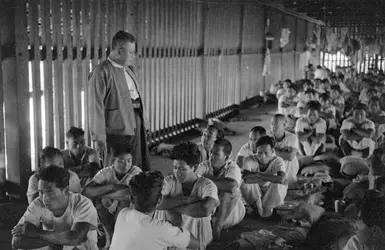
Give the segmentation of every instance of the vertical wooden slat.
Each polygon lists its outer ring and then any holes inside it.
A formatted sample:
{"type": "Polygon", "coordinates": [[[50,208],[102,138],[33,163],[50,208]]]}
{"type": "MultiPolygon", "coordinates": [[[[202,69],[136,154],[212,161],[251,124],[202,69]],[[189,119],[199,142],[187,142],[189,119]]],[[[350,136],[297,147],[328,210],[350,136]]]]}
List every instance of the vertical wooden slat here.
{"type": "Polygon", "coordinates": [[[118,31],[117,16],[118,11],[117,8],[117,1],[119,0],[114,0],[110,1],[112,2],[112,7],[111,11],[112,9],[111,15],[112,21],[112,25],[111,27],[113,31],[113,32],[112,36],[113,35],[118,31]]]}
{"type": "Polygon", "coordinates": [[[155,28],[154,30],[155,24],[156,26],[154,15],[155,17],[155,7],[154,9],[155,0],[150,0],[149,3],[150,15],[148,20],[149,24],[149,42],[150,40],[149,46],[150,52],[149,61],[150,65],[149,72],[149,77],[150,81],[149,83],[151,96],[151,100],[150,104],[151,106],[150,111],[150,115],[152,122],[152,129],[155,133],[157,124],[156,125],[155,103],[155,97],[156,95],[155,90],[156,92],[155,83],[156,79],[155,78],[155,49],[154,51],[155,43],[155,28]]]}
{"type": "Polygon", "coordinates": [[[106,31],[108,28],[108,27],[106,28],[106,24],[107,24],[106,20],[106,16],[107,4],[105,0],[101,0],[100,6],[101,8],[101,13],[100,20],[101,18],[100,39],[101,56],[100,60],[102,61],[106,60],[107,55],[106,52],[106,45],[108,40],[112,38],[108,37],[106,37],[106,31]]]}
{"type": "Polygon", "coordinates": [[[99,49],[100,29],[100,0],[96,0],[96,1],[91,2],[91,22],[90,20],[91,26],[91,34],[92,38],[91,47],[93,51],[92,64],[93,69],[98,63],[99,55],[98,53],[99,49]]]}
{"type": "Polygon", "coordinates": [[[33,150],[34,155],[31,155],[32,160],[33,158],[32,167],[34,171],[38,166],[38,159],[34,156],[41,150],[42,146],[42,129],[41,122],[42,124],[41,113],[41,98],[40,75],[40,42],[38,26],[38,6],[39,2],[35,1],[31,1],[29,5],[28,24],[30,28],[30,43],[34,57],[34,59],[31,64],[32,68],[32,85],[32,90],[32,104],[33,106],[31,110],[33,115],[33,138],[31,138],[33,150]]]}
{"type": "Polygon", "coordinates": [[[83,117],[87,135],[86,140],[87,144],[90,145],[90,134],[88,130],[88,112],[87,108],[88,98],[88,92],[87,88],[88,78],[90,71],[91,49],[91,38],[92,40],[90,29],[90,17],[89,19],[90,4],[89,0],[81,0],[82,18],[82,36],[83,48],[86,49],[86,55],[83,61],[83,87],[82,85],[84,99],[83,100],[84,109],[84,113],[82,113],[82,117],[83,117]]]}
{"type": "MultiPolygon", "coordinates": [[[[166,4],[165,0],[158,1],[159,3],[159,36],[160,36],[159,40],[160,42],[158,46],[160,47],[160,63],[160,75],[159,79],[160,91],[160,105],[159,103],[160,111],[160,128],[163,132],[166,126],[165,121],[166,117],[165,111],[167,107],[165,105],[166,101],[165,78],[165,69],[166,59],[164,54],[165,50],[165,24],[164,20],[165,16],[165,4],[166,4]]],[[[164,132],[160,134],[160,139],[163,139],[164,132]]]]}
{"type": "MultiPolygon", "coordinates": [[[[6,166],[5,137],[5,122],[4,118],[5,112],[4,114],[5,106],[5,88],[3,78],[3,69],[2,65],[3,61],[2,54],[3,56],[2,48],[3,44],[2,35],[0,31],[0,87],[0,186],[4,185],[6,181],[6,169],[5,171],[6,166]]],[[[2,17],[4,18],[5,14],[3,10],[4,9],[0,9],[0,21],[1,25],[4,25],[4,20],[3,22],[2,17]]],[[[3,198],[5,194],[1,188],[0,189],[0,199],[2,199],[3,198]]],[[[2,0],[0,0],[0,4],[3,4],[2,0]]]]}
{"type": "Polygon", "coordinates": [[[182,11],[181,5],[181,1],[177,1],[177,5],[176,9],[178,10],[176,17],[177,22],[176,27],[176,35],[177,33],[176,40],[177,57],[176,74],[176,96],[177,100],[176,113],[177,119],[175,125],[176,125],[178,130],[179,130],[179,126],[178,126],[181,122],[181,73],[182,69],[181,64],[181,34],[182,30],[181,21],[181,9],[182,11]]]}
{"type": "MultiPolygon", "coordinates": [[[[151,100],[153,100],[155,104],[155,130],[159,132],[160,128],[160,118],[161,96],[161,92],[160,85],[161,81],[160,74],[160,53],[159,55],[160,48],[159,50],[160,35],[161,31],[160,30],[160,4],[160,0],[158,0],[154,2],[154,16],[153,14],[154,22],[154,39],[153,50],[155,50],[154,67],[154,82],[151,84],[154,86],[155,94],[155,98],[151,100]]],[[[158,132],[157,132],[156,136],[158,136],[158,132]]]]}
{"type": "Polygon", "coordinates": [[[73,63],[73,82],[72,80],[73,86],[72,90],[73,100],[73,125],[77,127],[81,127],[81,121],[82,123],[81,114],[81,97],[80,92],[81,94],[82,74],[82,45],[80,31],[81,33],[80,14],[81,7],[80,5],[80,1],[72,1],[72,11],[73,19],[72,17],[73,39],[73,45],[76,49],[76,57],[73,63]]]}
{"type": "Polygon", "coordinates": [[[53,30],[53,46],[57,53],[56,61],[55,59],[54,64],[54,115],[55,137],[55,147],[61,148],[64,147],[64,116],[63,93],[63,58],[62,41],[62,37],[61,30],[62,32],[61,13],[61,1],[55,1],[57,0],[51,2],[52,6],[53,30]]]}
{"type": "Polygon", "coordinates": [[[44,0],[40,0],[41,11],[42,31],[42,41],[43,47],[46,51],[46,58],[44,61],[44,111],[45,117],[44,121],[45,125],[44,126],[45,140],[42,145],[43,147],[49,145],[54,145],[54,124],[53,120],[54,116],[53,111],[53,85],[52,62],[52,48],[51,27],[50,6],[50,1],[44,0]]]}
{"type": "Polygon", "coordinates": [[[74,109],[73,86],[73,75],[72,71],[73,63],[73,48],[71,28],[71,6],[72,8],[71,0],[63,0],[63,47],[67,52],[67,57],[64,62],[63,74],[64,94],[64,112],[65,116],[64,131],[67,131],[74,123],[74,109]]]}
{"type": "Polygon", "coordinates": [[[169,44],[168,40],[169,36],[169,8],[170,10],[169,0],[163,0],[162,19],[163,28],[164,36],[163,34],[164,44],[163,51],[164,59],[163,78],[164,98],[162,108],[164,111],[163,113],[164,117],[164,121],[163,119],[165,129],[163,134],[164,138],[168,138],[169,120],[169,105],[168,107],[169,101],[169,61],[170,61],[168,53],[169,49],[169,44]]]}
{"type": "MultiPolygon", "coordinates": [[[[177,74],[177,67],[176,69],[177,61],[176,49],[177,45],[176,41],[177,35],[177,11],[178,13],[177,5],[178,3],[174,0],[172,0],[172,12],[171,10],[172,16],[171,22],[172,26],[172,39],[171,58],[172,62],[171,69],[173,69],[171,72],[171,92],[170,90],[172,102],[171,103],[171,116],[172,120],[171,123],[173,127],[177,124],[177,114],[176,110],[177,104],[176,100],[177,96],[176,89],[177,82],[176,78],[177,74]]],[[[175,129],[172,131],[174,135],[175,133],[175,129]]]]}
{"type": "MultiPolygon", "coordinates": [[[[7,138],[14,136],[17,141],[12,142],[18,144],[18,151],[16,151],[18,162],[16,162],[11,158],[7,158],[7,170],[7,177],[8,181],[20,184],[22,187],[26,187],[27,180],[31,172],[30,132],[29,113],[29,107],[28,72],[28,38],[27,31],[26,8],[26,0],[14,0],[15,13],[15,34],[16,56],[16,63],[17,69],[15,77],[16,78],[17,94],[17,105],[12,106],[12,108],[18,115],[18,122],[11,125],[17,127],[7,129],[7,138]],[[15,128],[16,128],[18,132],[14,133],[15,128]]],[[[9,142],[7,140],[7,147],[10,146],[7,150],[14,150],[17,146],[9,144],[12,139],[11,137],[9,142]]],[[[8,68],[3,68],[3,70],[11,70],[8,68]]],[[[10,82],[14,81],[12,78],[10,82]]],[[[11,30],[13,29],[8,26],[11,30]]]]}

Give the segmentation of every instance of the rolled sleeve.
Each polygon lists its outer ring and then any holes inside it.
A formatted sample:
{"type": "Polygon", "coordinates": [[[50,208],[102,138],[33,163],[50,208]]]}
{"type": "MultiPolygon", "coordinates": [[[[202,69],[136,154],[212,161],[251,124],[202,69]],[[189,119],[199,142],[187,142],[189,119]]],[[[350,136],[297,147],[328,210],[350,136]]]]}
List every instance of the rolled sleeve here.
{"type": "Polygon", "coordinates": [[[225,173],[224,177],[227,178],[235,180],[238,184],[239,185],[241,185],[242,181],[242,176],[241,171],[237,165],[233,162],[232,162],[227,169],[225,173]]]}
{"type": "Polygon", "coordinates": [[[73,226],[77,223],[84,222],[88,223],[91,225],[90,230],[96,230],[97,226],[97,213],[96,209],[92,203],[88,198],[82,197],[81,199],[74,209],[74,217],[73,226]]]}
{"type": "Polygon", "coordinates": [[[165,222],[163,229],[159,235],[160,235],[162,240],[165,241],[168,246],[173,246],[182,249],[186,249],[190,241],[191,233],[185,229],[180,228],[172,226],[169,222],[165,222]]]}
{"type": "Polygon", "coordinates": [[[29,205],[26,211],[19,221],[18,224],[21,224],[30,223],[37,227],[40,226],[40,225],[45,208],[40,198],[37,198],[29,205]]]}

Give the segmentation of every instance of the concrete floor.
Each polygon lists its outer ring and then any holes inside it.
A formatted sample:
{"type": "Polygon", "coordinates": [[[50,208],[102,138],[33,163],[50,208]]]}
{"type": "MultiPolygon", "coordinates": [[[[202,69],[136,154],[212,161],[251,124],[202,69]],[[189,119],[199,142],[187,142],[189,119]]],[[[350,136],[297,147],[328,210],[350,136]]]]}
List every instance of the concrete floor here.
{"type": "MultiPolygon", "coordinates": [[[[248,141],[248,134],[250,129],[254,126],[260,125],[268,129],[272,115],[276,108],[276,105],[270,105],[262,107],[255,107],[243,110],[241,110],[240,115],[246,118],[246,121],[229,122],[227,126],[238,133],[234,136],[225,137],[230,140],[233,146],[233,157],[237,154],[242,145],[248,141]]],[[[220,243],[215,244],[209,249],[223,249],[223,246],[239,237],[240,233],[254,230],[264,228],[268,230],[277,222],[256,221],[246,217],[239,225],[224,232],[220,243]]],[[[153,169],[160,171],[165,175],[166,175],[172,172],[172,161],[162,156],[151,156],[151,165],[153,169]]],[[[10,229],[0,229],[0,250],[11,250],[10,243],[11,240],[10,229]]],[[[195,142],[199,142],[200,140],[199,136],[191,137],[191,134],[188,138],[195,142]]]]}

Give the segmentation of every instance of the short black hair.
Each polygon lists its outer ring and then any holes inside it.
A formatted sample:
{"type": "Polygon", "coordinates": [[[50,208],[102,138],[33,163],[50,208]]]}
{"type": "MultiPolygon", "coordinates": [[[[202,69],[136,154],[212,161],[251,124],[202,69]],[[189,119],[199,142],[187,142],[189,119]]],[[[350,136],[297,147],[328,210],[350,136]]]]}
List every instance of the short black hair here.
{"type": "Polygon", "coordinates": [[[309,89],[305,91],[305,95],[310,93],[311,94],[316,95],[317,92],[313,89],[309,89]]]}
{"type": "Polygon", "coordinates": [[[284,80],[284,82],[288,82],[288,83],[292,84],[292,83],[291,79],[288,79],[284,80]]]}
{"type": "Polygon", "coordinates": [[[358,103],[354,108],[353,110],[364,110],[366,113],[367,109],[367,105],[363,103],[358,103]]]}
{"type": "Polygon", "coordinates": [[[227,139],[221,138],[223,139],[219,139],[215,140],[213,145],[215,145],[223,147],[223,151],[226,156],[229,156],[231,154],[232,150],[232,144],[227,139]]]}
{"type": "Polygon", "coordinates": [[[320,95],[319,98],[319,99],[323,101],[327,101],[331,99],[329,95],[330,94],[324,93],[320,95]]]}
{"type": "Polygon", "coordinates": [[[82,136],[84,136],[84,132],[85,133],[83,129],[75,127],[72,127],[67,131],[66,136],[67,139],[71,138],[76,139],[82,136]]]}
{"type": "Polygon", "coordinates": [[[50,159],[56,156],[60,156],[63,157],[62,152],[58,149],[54,147],[50,146],[48,146],[44,148],[40,151],[39,158],[40,164],[44,165],[44,162],[48,159],[50,159]]]}
{"type": "Polygon", "coordinates": [[[47,181],[47,182],[55,184],[57,188],[63,189],[69,186],[70,175],[68,171],[69,170],[67,170],[56,165],[49,165],[49,166],[45,168],[41,168],[38,173],[38,176],[39,180],[47,181]]]}
{"type": "Polygon", "coordinates": [[[193,167],[199,163],[200,159],[200,152],[198,146],[194,143],[189,141],[185,141],[178,144],[178,145],[174,146],[171,152],[170,157],[172,160],[182,160],[186,162],[190,167],[193,167]]]}
{"type": "Polygon", "coordinates": [[[135,37],[131,34],[125,31],[121,30],[119,30],[114,36],[112,39],[112,48],[113,50],[118,48],[122,43],[130,42],[131,43],[135,43],[136,41],[135,37]]]}
{"type": "Polygon", "coordinates": [[[131,154],[132,156],[132,148],[126,144],[122,145],[116,145],[112,147],[111,147],[110,151],[111,151],[112,156],[116,158],[117,157],[124,154],[131,154]]]}
{"type": "Polygon", "coordinates": [[[322,105],[317,101],[311,100],[313,101],[309,101],[306,105],[306,110],[315,110],[319,112],[321,111],[322,105]]]}
{"type": "Polygon", "coordinates": [[[321,79],[321,83],[324,83],[329,84],[329,80],[326,78],[322,80],[321,79]]]}
{"type": "Polygon", "coordinates": [[[163,184],[164,179],[162,173],[158,171],[150,171],[146,172],[142,172],[132,177],[129,183],[129,185],[131,192],[131,201],[137,210],[144,213],[153,212],[156,208],[158,202],[161,197],[161,192],[163,184]]]}
{"type": "Polygon", "coordinates": [[[262,136],[265,135],[266,135],[266,129],[264,127],[260,126],[257,126],[253,127],[250,131],[250,133],[257,133],[262,136]]]}
{"type": "Polygon", "coordinates": [[[264,136],[260,138],[259,139],[256,144],[256,148],[257,148],[264,145],[270,145],[273,150],[276,144],[276,142],[274,138],[269,136],[264,136]]]}
{"type": "Polygon", "coordinates": [[[335,90],[339,92],[340,93],[342,93],[342,91],[339,85],[332,85],[331,88],[331,90],[335,90]]]}
{"type": "Polygon", "coordinates": [[[365,197],[362,205],[361,212],[362,221],[369,227],[377,226],[381,228],[381,229],[385,231],[385,197],[381,197],[378,193],[374,193],[365,197]]]}
{"type": "Polygon", "coordinates": [[[305,80],[307,81],[304,81],[303,85],[305,86],[306,85],[310,85],[308,86],[314,87],[314,83],[313,83],[309,80],[305,80]]]}
{"type": "Polygon", "coordinates": [[[379,97],[378,96],[374,96],[369,99],[369,104],[375,102],[379,102],[377,103],[381,104],[381,101],[379,97]]]}

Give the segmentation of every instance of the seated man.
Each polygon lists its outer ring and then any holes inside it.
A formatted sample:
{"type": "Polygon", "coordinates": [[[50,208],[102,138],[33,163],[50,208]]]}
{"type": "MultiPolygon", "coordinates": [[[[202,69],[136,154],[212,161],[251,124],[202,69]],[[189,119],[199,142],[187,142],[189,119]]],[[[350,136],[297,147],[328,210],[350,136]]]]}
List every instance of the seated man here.
{"type": "Polygon", "coordinates": [[[183,249],[194,249],[199,248],[199,241],[187,230],[172,226],[168,221],[160,221],[154,218],[154,214],[156,209],[157,204],[161,202],[162,196],[161,192],[163,184],[163,175],[159,172],[142,172],[132,178],[129,185],[131,191],[130,198],[133,204],[133,209],[125,208],[120,212],[117,219],[110,249],[115,250],[141,249],[162,250],[168,247],[175,247],[183,249]]]}
{"type": "Polygon", "coordinates": [[[277,113],[283,114],[286,116],[290,116],[290,115],[294,116],[296,112],[296,108],[298,101],[297,94],[296,90],[292,87],[289,87],[285,95],[281,96],[278,102],[279,104],[278,111],[277,113]]]}
{"type": "Polygon", "coordinates": [[[191,142],[184,142],[174,147],[171,153],[171,159],[173,159],[174,173],[166,177],[164,181],[162,192],[163,197],[162,202],[157,208],[155,215],[156,219],[170,221],[173,225],[177,225],[191,232],[198,240],[200,244],[200,249],[206,249],[207,245],[211,243],[213,237],[211,225],[211,217],[219,203],[218,190],[215,184],[210,180],[204,177],[197,175],[194,171],[196,166],[199,162],[200,153],[196,144],[191,142]]]}
{"type": "Polygon", "coordinates": [[[345,100],[341,93],[343,93],[340,88],[339,85],[333,85],[332,87],[331,85],[331,90],[330,94],[332,106],[334,106],[335,107],[338,121],[343,117],[343,115],[345,107],[345,100]]]}
{"type": "Polygon", "coordinates": [[[354,109],[353,113],[353,117],[350,117],[344,120],[341,129],[341,135],[339,141],[339,143],[344,154],[346,156],[352,155],[353,151],[357,156],[361,156],[362,158],[366,158],[371,156],[374,150],[375,144],[372,138],[375,131],[375,126],[373,122],[366,118],[366,104],[358,104],[354,109]]]}
{"type": "Polygon", "coordinates": [[[214,236],[219,239],[222,229],[226,229],[239,223],[245,217],[245,208],[241,199],[240,186],[242,181],[240,168],[231,159],[232,145],[227,139],[217,139],[214,143],[211,149],[210,160],[200,163],[195,173],[210,179],[216,184],[219,192],[220,204],[215,214],[212,219],[213,222],[214,236]]]}
{"type": "Polygon", "coordinates": [[[296,156],[298,152],[298,141],[297,137],[293,134],[289,132],[285,131],[286,118],[281,114],[277,114],[272,117],[270,127],[272,135],[276,142],[275,148],[274,149],[277,156],[282,158],[285,162],[285,166],[286,178],[289,184],[297,182],[297,176],[299,168],[298,160],[296,156]]]}
{"type": "Polygon", "coordinates": [[[319,98],[321,105],[322,106],[320,116],[327,122],[327,126],[328,130],[333,130],[337,128],[336,109],[332,104],[331,106],[331,99],[329,95],[325,93],[323,94],[321,94],[319,98]]]}
{"type": "Polygon", "coordinates": [[[67,149],[63,150],[62,151],[64,162],[64,167],[78,174],[79,178],[80,176],[82,186],[92,179],[92,178],[100,168],[100,162],[99,155],[96,150],[89,147],[85,146],[84,132],[81,128],[71,127],[66,134],[66,139],[67,149]]]}
{"type": "Polygon", "coordinates": [[[12,245],[14,249],[32,249],[48,247],[43,249],[68,249],[91,250],[98,250],[97,243],[97,213],[95,208],[90,200],[80,194],[76,194],[69,191],[70,173],[62,167],[52,165],[42,168],[39,172],[39,190],[40,196],[33,201],[29,206],[26,212],[12,231],[13,238],[12,245]]]}
{"type": "MultiPolygon", "coordinates": [[[[129,199],[129,182],[133,176],[137,175],[142,171],[139,167],[132,165],[132,153],[126,148],[115,148],[112,153],[114,158],[113,161],[113,165],[100,170],[88,184],[83,188],[83,194],[89,198],[94,200],[96,208],[97,208],[100,221],[105,227],[108,233],[113,233],[113,229],[116,218],[120,210],[125,207],[129,207],[131,205],[129,199]]],[[[107,243],[111,239],[106,239],[107,243]]]]}
{"type": "Polygon", "coordinates": [[[242,177],[244,182],[241,187],[243,197],[248,204],[262,217],[269,217],[273,214],[273,210],[284,203],[284,198],[286,197],[288,186],[287,187],[285,163],[283,159],[275,155],[275,142],[273,138],[268,136],[264,136],[259,139],[256,146],[257,150],[257,154],[245,158],[244,163],[244,169],[242,177]]]}
{"type": "MultiPolygon", "coordinates": [[[[221,129],[216,126],[218,125],[213,124],[209,124],[203,131],[201,138],[201,142],[197,144],[200,152],[200,161],[198,162],[202,162],[208,160],[209,156],[210,149],[213,143],[216,139],[219,139],[224,138],[224,131],[221,129]]],[[[166,151],[169,155],[175,145],[171,144],[161,143],[160,145],[156,147],[156,151],[159,152],[166,151]]]]}
{"type": "Polygon", "coordinates": [[[383,249],[385,242],[385,217],[383,216],[385,213],[385,198],[378,195],[372,194],[365,198],[359,213],[358,219],[355,224],[356,231],[355,235],[351,237],[344,248],[344,250],[358,250],[365,249],[372,250],[383,249]]]}
{"type": "Polygon", "coordinates": [[[256,126],[251,129],[249,135],[249,142],[243,145],[240,150],[236,158],[236,163],[241,170],[243,166],[243,161],[245,157],[255,154],[256,150],[255,145],[259,138],[266,135],[266,129],[260,126],[256,126]]]}
{"type": "Polygon", "coordinates": [[[298,138],[299,142],[299,149],[300,153],[304,156],[315,156],[321,153],[323,149],[323,144],[325,139],[326,129],[326,121],[319,117],[319,113],[321,109],[321,104],[316,101],[309,101],[306,106],[307,113],[305,117],[299,118],[296,123],[295,132],[298,138]]]}
{"type": "MultiPolygon", "coordinates": [[[[62,154],[60,150],[49,146],[42,149],[39,156],[40,168],[44,168],[48,166],[53,164],[60,167],[64,168],[64,163],[62,154]]],[[[39,179],[36,171],[29,179],[27,193],[28,203],[31,204],[33,200],[39,196],[39,192],[38,187],[39,179]]],[[[81,193],[81,187],[80,180],[76,173],[72,172],[73,171],[68,171],[70,175],[69,184],[69,191],[76,193],[81,193]]]]}
{"type": "Polygon", "coordinates": [[[376,146],[380,146],[383,144],[383,140],[385,131],[385,112],[381,110],[380,103],[380,98],[376,96],[374,96],[369,100],[368,119],[370,119],[375,125],[375,132],[373,135],[372,139],[376,144],[376,146]]]}

